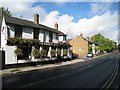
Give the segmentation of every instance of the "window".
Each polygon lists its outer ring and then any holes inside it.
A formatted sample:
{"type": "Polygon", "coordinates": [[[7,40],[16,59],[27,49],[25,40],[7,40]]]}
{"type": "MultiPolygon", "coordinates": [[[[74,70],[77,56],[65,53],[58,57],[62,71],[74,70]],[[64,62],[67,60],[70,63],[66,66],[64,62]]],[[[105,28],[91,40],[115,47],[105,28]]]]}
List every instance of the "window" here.
{"type": "Polygon", "coordinates": [[[52,42],[53,34],[52,32],[49,32],[49,42],[52,42]]]}
{"type": "Polygon", "coordinates": [[[7,36],[10,37],[10,29],[11,28],[7,27],[7,36]]]}
{"type": "Polygon", "coordinates": [[[22,26],[16,25],[15,26],[15,37],[22,37],[22,26]]]}
{"type": "Polygon", "coordinates": [[[58,40],[58,34],[56,34],[56,40],[58,40]]]}
{"type": "Polygon", "coordinates": [[[34,29],[34,34],[33,32],[34,37],[33,35],[34,39],[39,39],[39,29],[34,29]]]}
{"type": "Polygon", "coordinates": [[[46,37],[45,32],[43,32],[44,38],[43,37],[43,42],[45,42],[46,41],[46,37]]]}
{"type": "Polygon", "coordinates": [[[63,41],[66,41],[66,36],[63,36],[63,41]]]}

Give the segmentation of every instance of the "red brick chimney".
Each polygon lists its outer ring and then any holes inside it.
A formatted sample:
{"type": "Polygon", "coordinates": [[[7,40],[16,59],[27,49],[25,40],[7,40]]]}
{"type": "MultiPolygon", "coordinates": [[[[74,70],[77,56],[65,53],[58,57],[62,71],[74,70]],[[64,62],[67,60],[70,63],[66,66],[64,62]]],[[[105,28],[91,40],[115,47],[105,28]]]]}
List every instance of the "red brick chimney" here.
{"type": "Polygon", "coordinates": [[[39,14],[35,14],[34,17],[34,22],[37,24],[39,24],[39,14]]]}
{"type": "Polygon", "coordinates": [[[90,37],[89,40],[92,41],[92,37],[90,37]]]}
{"type": "Polygon", "coordinates": [[[84,34],[80,33],[80,37],[83,37],[83,35],[84,34]]]}
{"type": "Polygon", "coordinates": [[[90,39],[91,38],[87,37],[87,40],[90,41],[90,39]]]}

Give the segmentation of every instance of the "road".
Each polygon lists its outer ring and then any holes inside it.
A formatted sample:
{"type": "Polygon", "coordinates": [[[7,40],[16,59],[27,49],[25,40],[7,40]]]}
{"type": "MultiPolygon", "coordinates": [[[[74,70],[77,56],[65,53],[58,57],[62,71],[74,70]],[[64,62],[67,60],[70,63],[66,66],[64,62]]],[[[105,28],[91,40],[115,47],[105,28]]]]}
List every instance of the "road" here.
{"type": "MultiPolygon", "coordinates": [[[[109,53],[109,54],[96,58],[86,61],[88,62],[74,64],[66,66],[63,66],[61,67],[48,70],[42,70],[32,71],[20,74],[7,76],[2,77],[3,81],[3,89],[6,88],[100,88],[104,86],[111,76],[118,65],[118,58],[116,53],[109,53]]],[[[114,88],[116,88],[119,86],[114,85],[113,89],[114,88]]],[[[112,88],[112,85],[111,86],[112,88]]]]}

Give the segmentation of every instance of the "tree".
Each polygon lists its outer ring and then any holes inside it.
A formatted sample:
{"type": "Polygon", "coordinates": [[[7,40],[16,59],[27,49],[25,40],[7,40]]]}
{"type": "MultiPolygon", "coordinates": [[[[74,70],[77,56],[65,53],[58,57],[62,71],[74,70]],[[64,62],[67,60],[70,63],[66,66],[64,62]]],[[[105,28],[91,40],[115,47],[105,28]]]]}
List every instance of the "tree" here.
{"type": "Polygon", "coordinates": [[[92,51],[92,46],[88,46],[88,53],[91,53],[92,51]]]}
{"type": "Polygon", "coordinates": [[[0,17],[7,16],[11,16],[12,15],[11,10],[10,12],[8,8],[1,7],[0,10],[0,17]]]}
{"type": "Polygon", "coordinates": [[[105,51],[110,52],[116,50],[117,46],[116,48],[116,42],[113,41],[108,38],[106,38],[102,35],[99,33],[95,35],[92,37],[92,42],[97,43],[95,44],[99,44],[100,48],[99,46],[100,51],[103,51],[101,52],[105,51]]]}

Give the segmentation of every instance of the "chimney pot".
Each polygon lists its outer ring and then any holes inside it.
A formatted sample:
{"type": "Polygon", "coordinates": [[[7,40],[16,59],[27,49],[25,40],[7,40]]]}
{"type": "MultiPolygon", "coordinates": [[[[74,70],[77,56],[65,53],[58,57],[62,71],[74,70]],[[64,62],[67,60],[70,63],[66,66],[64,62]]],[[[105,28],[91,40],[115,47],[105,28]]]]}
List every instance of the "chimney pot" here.
{"type": "Polygon", "coordinates": [[[34,22],[37,24],[39,24],[39,14],[35,14],[34,17],[34,22]]]}

